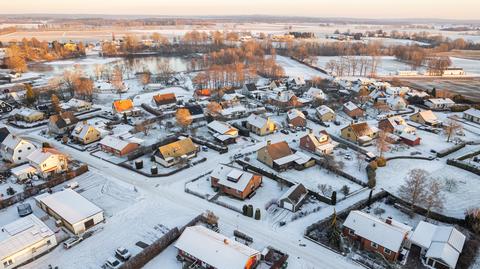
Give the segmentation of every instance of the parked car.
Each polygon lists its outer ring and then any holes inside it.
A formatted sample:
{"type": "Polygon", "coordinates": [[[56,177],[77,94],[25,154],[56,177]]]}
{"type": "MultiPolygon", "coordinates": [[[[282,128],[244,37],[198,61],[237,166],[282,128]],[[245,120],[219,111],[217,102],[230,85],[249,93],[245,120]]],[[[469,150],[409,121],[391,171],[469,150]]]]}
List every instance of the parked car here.
{"type": "Polygon", "coordinates": [[[206,146],[202,146],[202,151],[207,152],[208,151],[208,147],[206,146]]]}
{"type": "Polygon", "coordinates": [[[116,249],[115,252],[116,257],[119,257],[121,260],[126,261],[131,257],[131,252],[130,254],[129,250],[123,247],[120,247],[116,249]]]}
{"type": "Polygon", "coordinates": [[[76,181],[74,181],[69,183],[65,185],[64,184],[64,189],[75,189],[79,187],[79,183],[76,181]]]}
{"type": "Polygon", "coordinates": [[[333,123],[338,126],[341,125],[340,121],[334,121],[333,123]]]}
{"type": "Polygon", "coordinates": [[[122,264],[122,262],[118,260],[118,259],[114,257],[111,257],[107,259],[105,263],[105,267],[111,269],[119,269],[122,264]]]}
{"type": "Polygon", "coordinates": [[[63,247],[67,249],[69,249],[84,240],[83,239],[83,238],[78,236],[74,236],[69,239],[68,239],[64,242],[63,243],[63,247]]]}
{"type": "Polygon", "coordinates": [[[282,129],[280,132],[284,134],[289,134],[288,130],[282,129]]]}
{"type": "Polygon", "coordinates": [[[18,214],[20,217],[24,217],[33,213],[31,206],[29,203],[25,203],[17,206],[17,210],[18,214]]]}

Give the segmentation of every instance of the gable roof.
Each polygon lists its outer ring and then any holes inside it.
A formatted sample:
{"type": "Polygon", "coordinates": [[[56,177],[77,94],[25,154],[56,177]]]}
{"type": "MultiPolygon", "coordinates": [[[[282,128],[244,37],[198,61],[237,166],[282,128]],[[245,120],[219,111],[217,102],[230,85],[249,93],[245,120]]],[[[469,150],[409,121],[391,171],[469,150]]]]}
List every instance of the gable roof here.
{"type": "Polygon", "coordinates": [[[164,94],[158,94],[153,96],[154,102],[155,100],[156,105],[164,105],[176,103],[177,101],[176,97],[174,93],[166,93],[164,94]]]}
{"type": "Polygon", "coordinates": [[[423,110],[425,111],[420,111],[418,112],[419,114],[425,121],[430,122],[434,122],[438,120],[435,114],[430,110],[423,110]]]}
{"type": "Polygon", "coordinates": [[[8,129],[6,127],[2,127],[1,129],[0,127],[0,142],[1,144],[10,133],[8,129]]]}
{"type": "Polygon", "coordinates": [[[301,119],[306,119],[305,115],[304,114],[304,113],[297,109],[291,109],[287,112],[287,116],[289,120],[292,120],[298,117],[303,118],[301,119]]]}
{"type": "Polygon", "coordinates": [[[224,134],[233,129],[234,129],[237,130],[229,124],[228,123],[215,120],[214,120],[207,125],[210,129],[220,134],[224,134]]]}
{"type": "Polygon", "coordinates": [[[96,129],[94,125],[86,123],[87,122],[78,122],[74,128],[72,132],[73,137],[84,138],[90,128],[96,129]]]}
{"type": "Polygon", "coordinates": [[[322,105],[316,108],[316,112],[323,116],[324,115],[328,113],[336,114],[335,113],[335,112],[329,107],[325,105],[322,105]]]}
{"type": "Polygon", "coordinates": [[[50,157],[54,155],[59,155],[66,156],[66,155],[59,151],[53,148],[39,148],[34,151],[27,156],[27,159],[32,162],[36,164],[40,164],[42,163],[50,157]]]}
{"type": "Polygon", "coordinates": [[[258,128],[263,128],[267,123],[269,119],[253,114],[249,114],[251,115],[247,118],[247,121],[249,124],[258,128]]]}
{"type": "Polygon", "coordinates": [[[273,160],[276,160],[293,154],[287,142],[283,141],[282,141],[275,143],[266,145],[265,149],[273,160]]]}
{"type": "Polygon", "coordinates": [[[113,106],[115,110],[115,111],[120,113],[126,111],[132,110],[134,106],[133,103],[134,102],[130,99],[123,99],[121,100],[117,100],[113,102],[113,106]]]}
{"type": "Polygon", "coordinates": [[[471,108],[463,112],[466,116],[467,115],[477,118],[480,118],[480,110],[473,108],[471,108]]]}
{"type": "Polygon", "coordinates": [[[259,252],[245,245],[234,240],[232,240],[203,226],[194,226],[190,227],[187,227],[175,244],[176,248],[185,252],[218,269],[244,269],[250,257],[259,255],[259,252]]]}
{"type": "Polygon", "coordinates": [[[257,89],[256,85],[253,83],[248,83],[244,85],[245,87],[248,91],[256,91],[257,89]]]}
{"type": "Polygon", "coordinates": [[[233,189],[238,190],[243,192],[247,187],[249,183],[255,175],[252,173],[230,166],[223,164],[221,164],[212,171],[211,176],[218,179],[219,184],[233,189]]]}
{"type": "Polygon", "coordinates": [[[357,105],[350,101],[348,102],[343,105],[345,109],[349,110],[347,111],[352,111],[356,109],[360,109],[357,105]]]}
{"type": "Polygon", "coordinates": [[[77,117],[76,117],[72,111],[68,111],[66,112],[62,112],[62,113],[50,116],[49,120],[51,124],[52,124],[59,128],[63,128],[77,123],[78,121],[77,117]]]}
{"type": "MultiPolygon", "coordinates": [[[[373,129],[369,126],[367,122],[358,122],[360,123],[356,123],[350,124],[350,126],[357,137],[366,136],[368,136],[372,134],[373,133],[373,129]]],[[[348,125],[347,127],[344,128],[348,128],[348,125]]]]}
{"type": "Polygon", "coordinates": [[[301,184],[296,184],[291,187],[281,196],[279,200],[282,200],[286,199],[290,201],[291,203],[295,205],[302,201],[307,195],[308,191],[303,184],[299,183],[301,184]]]}
{"type": "Polygon", "coordinates": [[[198,89],[194,91],[195,95],[199,96],[203,96],[207,97],[211,96],[211,90],[209,89],[198,89]]]}
{"type": "Polygon", "coordinates": [[[122,150],[130,144],[132,144],[132,142],[126,141],[119,138],[111,135],[108,135],[104,137],[99,143],[100,144],[113,149],[121,151],[122,150]]]}
{"type": "Polygon", "coordinates": [[[196,147],[191,138],[184,138],[166,145],[162,146],[160,146],[158,150],[159,150],[160,155],[165,159],[169,157],[175,158],[183,156],[196,150],[196,147]]]}
{"type": "Polygon", "coordinates": [[[355,210],[350,212],[347,218],[343,224],[343,226],[353,230],[356,235],[367,239],[389,249],[390,251],[398,252],[403,243],[403,242],[407,235],[411,231],[411,227],[406,226],[402,228],[385,222],[361,211],[355,210]]]}

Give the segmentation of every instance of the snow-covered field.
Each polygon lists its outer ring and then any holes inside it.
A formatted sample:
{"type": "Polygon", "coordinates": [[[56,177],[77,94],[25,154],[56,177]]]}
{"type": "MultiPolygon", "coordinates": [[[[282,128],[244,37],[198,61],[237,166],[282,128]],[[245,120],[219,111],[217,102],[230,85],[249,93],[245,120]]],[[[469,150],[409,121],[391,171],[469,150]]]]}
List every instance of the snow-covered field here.
{"type": "Polygon", "coordinates": [[[316,77],[327,78],[331,77],[321,72],[311,68],[305,65],[287,57],[277,55],[276,58],[277,63],[284,68],[285,74],[286,76],[291,77],[302,77],[305,79],[310,79],[316,77]]]}

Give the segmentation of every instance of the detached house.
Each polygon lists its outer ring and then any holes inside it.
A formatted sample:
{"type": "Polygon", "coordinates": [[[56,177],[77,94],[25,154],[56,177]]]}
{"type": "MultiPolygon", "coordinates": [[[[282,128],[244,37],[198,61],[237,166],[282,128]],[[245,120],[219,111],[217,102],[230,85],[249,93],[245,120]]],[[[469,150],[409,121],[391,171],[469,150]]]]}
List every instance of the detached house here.
{"type": "Polygon", "coordinates": [[[387,260],[392,262],[403,259],[406,251],[403,248],[410,233],[413,228],[389,218],[383,221],[361,211],[354,210],[350,212],[347,218],[343,224],[343,235],[347,237],[354,242],[358,242],[364,250],[375,252],[383,256],[387,260]]]}
{"type": "Polygon", "coordinates": [[[211,121],[207,126],[211,133],[215,138],[216,139],[223,143],[228,144],[235,143],[235,141],[238,136],[238,129],[225,122],[217,121],[211,121]]]}
{"type": "Polygon", "coordinates": [[[366,146],[372,144],[373,139],[377,137],[378,133],[378,129],[374,127],[369,126],[367,122],[362,122],[358,123],[353,123],[341,129],[341,137],[347,140],[357,143],[362,146],[366,146]]]}
{"type": "Polygon", "coordinates": [[[165,108],[169,108],[175,106],[177,102],[176,95],[173,93],[166,93],[164,94],[158,94],[153,96],[153,101],[157,107],[165,108]]]}
{"type": "Polygon", "coordinates": [[[297,97],[291,90],[285,90],[277,88],[273,92],[268,95],[268,103],[269,103],[280,108],[302,107],[306,105],[306,104],[310,101],[305,99],[297,97]]]}
{"type": "Polygon", "coordinates": [[[87,111],[91,109],[92,108],[92,104],[89,102],[82,100],[74,98],[72,98],[67,102],[60,104],[61,109],[65,111],[74,111],[78,112],[83,111],[87,111]]]}
{"type": "Polygon", "coordinates": [[[399,137],[404,143],[411,146],[415,146],[420,144],[421,138],[416,135],[416,128],[408,125],[405,120],[401,116],[397,115],[398,116],[393,116],[379,121],[378,125],[381,130],[399,137]]]}
{"type": "Polygon", "coordinates": [[[475,123],[479,123],[480,125],[480,110],[478,110],[474,108],[471,108],[463,112],[463,118],[467,120],[475,123]]]}
{"type": "Polygon", "coordinates": [[[99,142],[100,147],[102,151],[121,157],[125,156],[129,154],[141,146],[137,143],[132,142],[124,140],[115,136],[107,135],[99,142]]]}
{"type": "Polygon", "coordinates": [[[410,116],[410,120],[417,123],[434,127],[438,127],[441,126],[441,122],[431,110],[423,110],[425,111],[421,111],[417,112],[410,116]]]}
{"type": "Polygon", "coordinates": [[[26,140],[22,139],[11,134],[9,134],[3,141],[0,145],[0,152],[2,156],[2,159],[16,165],[28,162],[27,156],[31,153],[36,150],[36,146],[30,142],[26,140]]]}
{"type": "Polygon", "coordinates": [[[310,100],[314,101],[319,100],[325,100],[326,98],[326,96],[324,92],[320,89],[314,87],[310,87],[308,91],[304,93],[303,97],[310,100]]]}
{"type": "Polygon", "coordinates": [[[423,221],[421,221],[417,226],[410,239],[412,246],[418,246],[420,249],[421,258],[425,264],[432,268],[445,269],[455,269],[459,257],[462,252],[466,238],[463,234],[453,227],[447,226],[439,226],[423,221]]]}
{"type": "Polygon", "coordinates": [[[343,111],[350,117],[354,119],[365,116],[364,115],[364,111],[355,104],[353,102],[349,101],[343,105],[343,111]]]}
{"type": "Polygon", "coordinates": [[[186,262],[185,266],[193,264],[198,268],[205,269],[252,269],[256,267],[261,258],[261,253],[243,244],[202,226],[187,227],[179,238],[175,243],[175,248],[178,249],[178,256],[182,262],[186,262]]]}
{"type": "Polygon", "coordinates": [[[336,119],[336,115],[334,111],[329,107],[325,105],[322,105],[316,108],[316,114],[319,120],[323,121],[321,122],[326,122],[335,121],[336,119]]]}
{"type": "Polygon", "coordinates": [[[288,169],[292,167],[297,169],[301,169],[312,166],[314,165],[314,161],[308,156],[298,151],[295,153],[291,150],[287,142],[283,141],[272,144],[269,140],[266,145],[257,151],[257,160],[274,169],[279,171],[288,169]]]}
{"type": "Polygon", "coordinates": [[[48,126],[49,132],[55,134],[64,134],[70,130],[78,121],[76,117],[73,112],[69,111],[58,114],[50,116],[48,126]]]}
{"type": "Polygon", "coordinates": [[[275,123],[269,118],[264,118],[260,116],[253,114],[251,114],[247,119],[246,126],[250,131],[258,135],[262,136],[267,135],[273,133],[276,129],[277,128],[275,123]]]}
{"type": "Polygon", "coordinates": [[[194,95],[193,95],[195,99],[199,100],[203,100],[208,99],[211,97],[211,90],[209,89],[198,89],[194,91],[194,95]]]}
{"type": "Polygon", "coordinates": [[[16,109],[11,113],[13,114],[15,119],[18,120],[28,122],[30,123],[43,120],[45,116],[45,114],[39,111],[27,108],[22,108],[20,109],[16,109]]]}
{"type": "Polygon", "coordinates": [[[290,109],[287,113],[287,122],[295,127],[305,127],[307,123],[305,114],[304,113],[297,109],[290,109]]]}
{"type": "Polygon", "coordinates": [[[141,114],[141,110],[138,109],[134,107],[133,101],[130,99],[124,99],[122,100],[117,100],[113,102],[112,107],[113,112],[121,115],[125,114],[128,116],[138,116],[141,114]]]}
{"type": "Polygon", "coordinates": [[[101,139],[101,133],[93,125],[89,124],[85,121],[81,121],[83,122],[78,122],[74,128],[71,134],[73,138],[73,140],[77,142],[78,143],[86,145],[97,141],[101,139]]]}
{"type": "Polygon", "coordinates": [[[62,173],[68,171],[68,157],[64,154],[57,150],[53,148],[42,148],[36,150],[27,156],[30,166],[36,169],[36,173],[43,178],[47,178],[56,174],[62,173]]]}
{"type": "Polygon", "coordinates": [[[448,98],[433,98],[425,101],[424,104],[429,108],[433,110],[450,110],[451,107],[455,105],[455,102],[448,98]]]}
{"type": "Polygon", "coordinates": [[[408,104],[407,103],[401,96],[393,96],[386,98],[386,102],[390,110],[397,111],[405,110],[406,109],[408,104]]]}
{"type": "Polygon", "coordinates": [[[300,138],[300,148],[315,154],[320,155],[327,155],[333,153],[334,145],[330,140],[330,139],[329,135],[325,132],[320,132],[319,137],[317,137],[311,132],[300,138]]]}
{"type": "Polygon", "coordinates": [[[240,93],[246,96],[250,96],[253,95],[254,92],[258,91],[258,90],[257,86],[253,83],[248,83],[244,84],[240,92],[242,92],[240,93]]]}
{"type": "Polygon", "coordinates": [[[293,212],[296,212],[301,206],[308,196],[308,191],[303,184],[296,184],[291,187],[278,199],[278,203],[280,207],[284,208],[293,212]]]}
{"type": "Polygon", "coordinates": [[[212,187],[217,189],[221,192],[239,199],[243,200],[251,196],[255,191],[262,183],[262,176],[245,171],[228,165],[221,164],[215,168],[211,174],[211,183],[212,187]]]}
{"type": "Polygon", "coordinates": [[[196,156],[198,151],[198,146],[194,144],[191,138],[180,138],[179,140],[163,146],[160,146],[154,155],[155,161],[166,167],[169,167],[180,162],[180,161],[184,160],[186,161],[196,156]]]}

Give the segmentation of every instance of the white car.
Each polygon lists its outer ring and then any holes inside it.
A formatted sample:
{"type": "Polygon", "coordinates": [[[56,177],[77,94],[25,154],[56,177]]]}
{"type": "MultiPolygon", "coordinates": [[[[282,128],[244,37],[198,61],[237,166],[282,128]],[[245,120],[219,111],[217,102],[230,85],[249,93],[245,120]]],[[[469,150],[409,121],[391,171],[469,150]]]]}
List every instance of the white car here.
{"type": "Polygon", "coordinates": [[[118,247],[115,252],[116,256],[120,258],[121,260],[126,261],[131,257],[131,254],[128,249],[127,249],[123,247],[118,247]]]}
{"type": "Polygon", "coordinates": [[[69,249],[84,240],[83,239],[83,238],[78,236],[74,236],[63,242],[63,244],[64,248],[69,249]]]}
{"type": "Polygon", "coordinates": [[[123,264],[119,260],[114,257],[111,257],[107,259],[105,263],[105,267],[111,269],[118,269],[123,264]]]}

